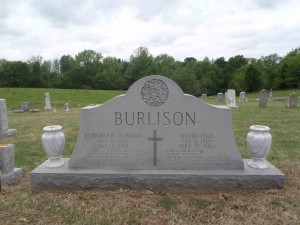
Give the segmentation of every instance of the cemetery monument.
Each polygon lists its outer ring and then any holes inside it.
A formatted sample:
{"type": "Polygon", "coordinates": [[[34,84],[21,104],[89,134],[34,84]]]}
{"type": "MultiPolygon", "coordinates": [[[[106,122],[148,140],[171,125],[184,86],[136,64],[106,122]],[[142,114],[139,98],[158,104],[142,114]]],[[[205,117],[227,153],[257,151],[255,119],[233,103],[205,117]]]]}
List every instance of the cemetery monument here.
{"type": "Polygon", "coordinates": [[[289,98],[289,102],[288,107],[291,108],[297,108],[298,95],[294,92],[290,94],[289,98]]]}
{"type": "Polygon", "coordinates": [[[16,129],[9,129],[8,126],[7,110],[6,105],[6,100],[4,99],[0,99],[0,137],[7,137],[15,135],[17,131],[16,129]]]}
{"type": "Polygon", "coordinates": [[[268,91],[266,89],[262,89],[264,90],[261,90],[260,94],[259,103],[259,107],[266,107],[268,102],[268,91]]]}
{"type": "Polygon", "coordinates": [[[118,96],[101,105],[88,106],[81,109],[80,120],[80,127],[75,147],[70,158],[62,158],[65,164],[52,168],[47,167],[47,160],[30,173],[32,191],[37,192],[46,190],[84,188],[123,188],[190,191],[200,190],[237,189],[257,188],[261,189],[272,188],[283,188],[285,175],[267,161],[267,168],[262,170],[248,166],[249,159],[242,159],[233,136],[231,109],[225,106],[213,106],[193,96],[184,94],[181,89],[174,81],[162,76],[152,75],[136,81],[128,90],[126,94],[118,96]]]}
{"type": "Polygon", "coordinates": [[[46,111],[50,111],[52,109],[50,101],[50,93],[49,92],[45,92],[45,109],[46,111]]]}

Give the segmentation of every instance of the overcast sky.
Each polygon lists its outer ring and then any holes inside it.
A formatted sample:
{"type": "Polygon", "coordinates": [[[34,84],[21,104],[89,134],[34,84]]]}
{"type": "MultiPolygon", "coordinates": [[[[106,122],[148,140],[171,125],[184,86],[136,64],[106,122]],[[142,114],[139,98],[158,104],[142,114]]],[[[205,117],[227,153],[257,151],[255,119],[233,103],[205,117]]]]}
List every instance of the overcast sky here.
{"type": "Polygon", "coordinates": [[[300,0],[0,0],[0,59],[27,61],[30,57],[40,55],[45,60],[50,60],[66,55],[74,56],[87,48],[102,53],[103,57],[112,56],[127,60],[139,46],[147,47],[153,56],[165,53],[182,62],[186,57],[194,57],[198,60],[202,60],[206,56],[213,59],[223,56],[227,59],[232,56],[241,54],[247,57],[259,58],[276,52],[281,56],[300,46],[300,0]]]}

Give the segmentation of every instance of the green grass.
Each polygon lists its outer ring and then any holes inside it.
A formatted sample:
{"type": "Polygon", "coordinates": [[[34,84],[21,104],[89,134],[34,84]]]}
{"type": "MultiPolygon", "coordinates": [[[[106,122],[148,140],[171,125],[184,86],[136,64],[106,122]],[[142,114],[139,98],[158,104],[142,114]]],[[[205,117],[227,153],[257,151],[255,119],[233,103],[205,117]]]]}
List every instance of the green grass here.
{"type": "Polygon", "coordinates": [[[47,90],[50,94],[51,100],[51,106],[61,107],[66,103],[70,103],[71,107],[84,106],[92,104],[99,104],[104,102],[116,96],[124,93],[126,91],[115,91],[93,90],[67,89],[46,89],[24,88],[0,88],[0,99],[6,99],[7,109],[12,110],[20,108],[20,102],[29,102],[31,108],[38,108],[42,109],[45,105],[45,99],[44,95],[47,90]]]}
{"type": "MultiPolygon", "coordinates": [[[[249,158],[246,142],[246,138],[250,125],[259,124],[269,126],[273,140],[271,150],[267,158],[268,160],[286,174],[286,188],[282,190],[255,190],[226,192],[190,193],[155,192],[147,190],[96,190],[98,189],[58,192],[48,192],[37,194],[32,194],[30,189],[29,172],[47,159],[41,144],[42,130],[44,126],[55,124],[61,125],[66,138],[64,156],[69,158],[75,145],[79,129],[80,107],[72,107],[69,112],[64,111],[63,104],[67,102],[74,106],[105,102],[109,99],[124,92],[97,91],[83,90],[49,90],[51,95],[51,103],[57,107],[57,112],[47,112],[43,110],[44,105],[44,89],[1,89],[0,90],[0,98],[5,98],[9,109],[17,109],[22,101],[28,101],[36,108],[41,108],[39,113],[19,113],[8,112],[9,128],[17,128],[17,135],[10,138],[1,138],[0,143],[15,143],[15,167],[22,167],[25,172],[24,177],[20,183],[10,186],[4,186],[0,194],[0,224],[295,224],[299,224],[300,216],[300,163],[300,128],[300,108],[286,108],[287,101],[269,102],[267,108],[259,108],[256,100],[260,93],[253,93],[247,96],[250,100],[244,104],[237,101],[238,108],[232,108],[233,131],[238,148],[244,158],[249,158]]],[[[287,97],[292,91],[285,91],[279,92],[273,91],[274,97],[287,97]]],[[[211,104],[225,104],[216,102],[216,96],[210,96],[207,101],[211,104]]]]}

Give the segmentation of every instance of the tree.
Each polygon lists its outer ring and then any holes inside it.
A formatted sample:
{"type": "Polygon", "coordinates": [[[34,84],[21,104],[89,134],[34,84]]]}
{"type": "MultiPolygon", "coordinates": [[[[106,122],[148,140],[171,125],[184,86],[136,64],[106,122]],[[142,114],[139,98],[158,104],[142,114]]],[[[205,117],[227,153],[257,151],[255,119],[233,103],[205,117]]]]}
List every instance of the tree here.
{"type": "Polygon", "coordinates": [[[230,57],[223,71],[224,77],[224,81],[227,85],[235,78],[235,74],[240,67],[244,65],[248,64],[248,62],[244,56],[242,55],[236,55],[238,56],[230,57]]]}
{"type": "Polygon", "coordinates": [[[103,59],[102,70],[101,72],[97,74],[96,79],[96,89],[113,90],[123,90],[125,87],[124,75],[123,77],[124,69],[124,61],[121,60],[114,57],[107,57],[103,59]]]}
{"type": "Polygon", "coordinates": [[[133,83],[139,79],[146,76],[151,75],[154,73],[155,69],[153,63],[153,56],[149,53],[148,48],[142,47],[140,47],[134,51],[135,54],[130,56],[130,60],[127,68],[125,74],[126,81],[127,83],[127,87],[128,87],[133,83]]]}
{"type": "Polygon", "coordinates": [[[221,69],[225,68],[227,62],[226,61],[224,57],[219,57],[221,58],[217,58],[214,62],[214,64],[218,65],[221,69]]]}
{"type": "Polygon", "coordinates": [[[92,50],[84,50],[76,55],[75,58],[76,65],[81,67],[83,72],[82,75],[83,76],[81,80],[83,81],[82,86],[86,87],[91,88],[95,87],[96,76],[101,70],[101,60],[103,57],[101,53],[98,53],[92,50]]]}
{"type": "Polygon", "coordinates": [[[245,70],[245,79],[246,91],[250,92],[259,90],[261,83],[261,79],[260,77],[261,73],[257,67],[253,64],[249,65],[248,65],[245,70]]]}
{"type": "Polygon", "coordinates": [[[172,57],[166,54],[162,54],[157,56],[153,59],[155,74],[158,74],[163,75],[167,77],[172,77],[176,69],[179,65],[179,63],[175,61],[176,60],[172,57]]]}

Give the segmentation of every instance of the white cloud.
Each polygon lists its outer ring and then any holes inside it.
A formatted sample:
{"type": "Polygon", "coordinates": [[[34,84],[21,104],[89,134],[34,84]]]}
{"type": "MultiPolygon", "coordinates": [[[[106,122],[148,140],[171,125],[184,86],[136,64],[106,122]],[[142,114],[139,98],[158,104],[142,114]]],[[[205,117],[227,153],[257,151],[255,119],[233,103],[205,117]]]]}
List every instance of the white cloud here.
{"type": "Polygon", "coordinates": [[[85,49],[92,49],[101,53],[105,56],[113,56],[127,60],[136,48],[141,46],[148,47],[151,54],[156,55],[165,53],[179,60],[183,60],[187,57],[194,57],[201,61],[206,55],[210,58],[227,57],[242,54],[246,57],[258,57],[274,53],[282,55],[299,46],[300,35],[299,30],[300,14],[299,16],[300,1],[296,0],[281,1],[277,0],[169,0],[162,1],[158,0],[114,0],[110,1],[100,0],[66,0],[62,1],[42,0],[20,1],[0,0],[0,58],[11,60],[26,60],[33,56],[40,55],[45,59],[53,59],[69,54],[73,56],[85,49]]]}

